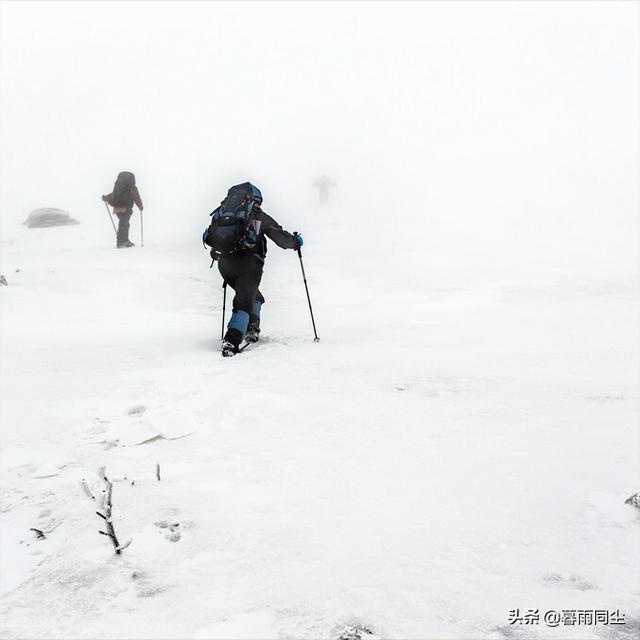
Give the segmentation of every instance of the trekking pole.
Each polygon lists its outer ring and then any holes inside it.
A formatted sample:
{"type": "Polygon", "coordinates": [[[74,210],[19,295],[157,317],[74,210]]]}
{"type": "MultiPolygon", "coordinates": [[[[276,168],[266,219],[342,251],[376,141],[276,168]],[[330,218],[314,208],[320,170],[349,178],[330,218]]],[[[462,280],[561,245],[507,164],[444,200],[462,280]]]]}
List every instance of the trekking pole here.
{"type": "Polygon", "coordinates": [[[142,210],[140,210],[141,220],[141,247],[144,247],[144,243],[143,226],[143,214],[142,210]]]}
{"type": "Polygon", "coordinates": [[[117,230],[113,219],[108,205],[107,202],[104,202],[106,208],[108,213],[109,218],[111,221],[116,236],[117,238],[117,230]]]}
{"type": "MultiPolygon", "coordinates": [[[[317,334],[314,318],[310,297],[307,283],[305,271],[302,258],[301,249],[298,245],[297,252],[299,257],[307,298],[311,316],[314,333],[314,342],[319,342],[320,340],[317,334]]],[[[295,231],[294,236],[299,235],[295,231]]]]}
{"type": "Polygon", "coordinates": [[[223,313],[222,320],[221,339],[224,339],[225,324],[226,304],[226,300],[227,284],[226,279],[223,284],[223,313]]]}

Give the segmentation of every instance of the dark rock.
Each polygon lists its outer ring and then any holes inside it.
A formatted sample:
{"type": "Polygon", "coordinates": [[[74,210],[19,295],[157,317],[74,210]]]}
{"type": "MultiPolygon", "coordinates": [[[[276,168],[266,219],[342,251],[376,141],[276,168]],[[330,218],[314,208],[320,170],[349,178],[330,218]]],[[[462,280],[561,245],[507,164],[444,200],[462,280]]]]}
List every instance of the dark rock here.
{"type": "Polygon", "coordinates": [[[636,493],[631,496],[626,500],[625,499],[625,504],[629,504],[635,507],[640,508],[640,492],[636,493]]]}
{"type": "Polygon", "coordinates": [[[68,213],[60,209],[47,207],[34,210],[29,215],[23,224],[30,228],[38,228],[59,226],[76,225],[80,223],[71,217],[68,213]]]}
{"type": "Polygon", "coordinates": [[[343,629],[340,633],[337,640],[365,640],[369,638],[373,639],[375,636],[374,632],[366,626],[358,624],[351,625],[343,629]]]}

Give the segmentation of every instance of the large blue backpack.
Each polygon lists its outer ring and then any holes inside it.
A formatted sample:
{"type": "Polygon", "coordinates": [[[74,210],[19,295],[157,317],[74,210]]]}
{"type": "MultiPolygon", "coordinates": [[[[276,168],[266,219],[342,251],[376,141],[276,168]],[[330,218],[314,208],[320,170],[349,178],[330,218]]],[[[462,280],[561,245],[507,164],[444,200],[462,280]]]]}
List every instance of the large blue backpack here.
{"type": "Polygon", "coordinates": [[[211,213],[211,223],[203,235],[203,242],[212,248],[212,254],[225,255],[238,253],[255,247],[257,240],[255,226],[252,224],[257,210],[262,202],[262,195],[259,189],[247,181],[242,184],[231,187],[221,205],[211,213]]]}

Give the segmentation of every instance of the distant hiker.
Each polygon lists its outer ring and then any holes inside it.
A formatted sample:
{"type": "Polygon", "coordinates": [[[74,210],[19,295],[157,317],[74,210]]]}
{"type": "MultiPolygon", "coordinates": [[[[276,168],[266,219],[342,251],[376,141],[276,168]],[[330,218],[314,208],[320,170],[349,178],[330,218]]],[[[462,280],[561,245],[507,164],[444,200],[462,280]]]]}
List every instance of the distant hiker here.
{"type": "Polygon", "coordinates": [[[113,207],[113,211],[118,217],[119,221],[117,233],[117,248],[127,248],[135,246],[129,239],[130,218],[133,212],[134,203],[142,213],[143,205],[140,194],[135,182],[135,177],[133,173],[124,171],[119,173],[113,188],[112,193],[102,196],[102,200],[113,207]]]}
{"type": "Polygon", "coordinates": [[[319,199],[321,204],[325,204],[328,202],[329,194],[330,187],[337,187],[337,184],[331,181],[326,175],[323,175],[314,181],[313,186],[318,188],[319,195],[319,199]]]}
{"type": "Polygon", "coordinates": [[[265,300],[259,289],[267,249],[266,236],[282,248],[298,250],[303,244],[303,236],[285,231],[275,220],[261,209],[262,195],[259,189],[248,182],[230,188],[220,206],[211,213],[211,223],[203,235],[203,242],[211,247],[210,256],[218,262],[218,269],[225,282],[234,289],[233,312],[223,339],[222,355],[228,357],[238,353],[241,341],[254,342],[259,340],[261,307],[265,300]]]}

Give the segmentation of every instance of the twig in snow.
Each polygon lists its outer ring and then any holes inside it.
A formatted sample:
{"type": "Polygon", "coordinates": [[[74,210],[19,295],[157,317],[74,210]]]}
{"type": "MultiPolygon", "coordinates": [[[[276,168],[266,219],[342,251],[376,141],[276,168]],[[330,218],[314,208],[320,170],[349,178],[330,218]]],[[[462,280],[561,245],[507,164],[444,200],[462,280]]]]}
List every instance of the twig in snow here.
{"type": "Polygon", "coordinates": [[[85,479],[83,479],[80,483],[80,485],[84,492],[91,500],[95,500],[95,496],[92,493],[85,479]]]}
{"type": "Polygon", "coordinates": [[[100,534],[108,536],[113,543],[116,554],[119,554],[131,544],[131,539],[124,544],[120,543],[115,532],[112,519],[112,511],[113,507],[112,500],[113,484],[106,475],[106,468],[101,466],[98,470],[98,474],[105,484],[105,488],[99,502],[100,506],[100,510],[95,512],[105,521],[106,531],[99,531],[100,534]]]}
{"type": "Polygon", "coordinates": [[[46,539],[46,536],[43,531],[40,530],[36,528],[30,528],[30,531],[32,531],[36,533],[37,539],[46,539]]]}
{"type": "Polygon", "coordinates": [[[160,471],[160,467],[159,463],[156,463],[156,477],[159,482],[161,480],[160,471]]]}

